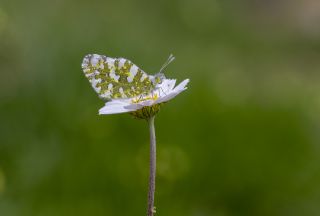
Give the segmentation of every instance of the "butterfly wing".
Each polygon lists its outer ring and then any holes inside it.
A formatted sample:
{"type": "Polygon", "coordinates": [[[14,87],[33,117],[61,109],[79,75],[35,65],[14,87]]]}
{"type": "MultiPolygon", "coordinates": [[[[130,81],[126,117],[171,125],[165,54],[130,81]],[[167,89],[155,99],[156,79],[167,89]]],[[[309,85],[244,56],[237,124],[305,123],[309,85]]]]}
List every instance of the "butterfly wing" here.
{"type": "Polygon", "coordinates": [[[89,54],[84,57],[82,65],[83,72],[88,79],[94,89],[102,99],[109,100],[119,98],[131,98],[142,94],[146,94],[152,91],[155,85],[154,81],[154,77],[149,75],[143,71],[133,63],[131,61],[124,58],[113,58],[102,55],[94,54],[89,54]]]}

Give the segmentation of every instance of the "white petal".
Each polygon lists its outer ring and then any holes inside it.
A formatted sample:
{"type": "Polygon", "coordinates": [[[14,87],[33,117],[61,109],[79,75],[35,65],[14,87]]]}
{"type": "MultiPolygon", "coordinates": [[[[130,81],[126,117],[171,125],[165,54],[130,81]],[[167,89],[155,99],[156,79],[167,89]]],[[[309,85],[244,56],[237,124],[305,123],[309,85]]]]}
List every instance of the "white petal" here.
{"type": "Polygon", "coordinates": [[[131,104],[124,107],[127,109],[133,109],[138,110],[144,107],[142,106],[144,105],[138,104],[131,104]]]}
{"type": "Polygon", "coordinates": [[[179,91],[173,91],[168,94],[167,95],[162,97],[155,101],[155,104],[162,103],[170,100],[175,97],[183,91],[185,90],[181,90],[179,91]]]}
{"type": "Polygon", "coordinates": [[[188,79],[186,79],[183,81],[177,86],[172,90],[175,91],[184,90],[187,88],[185,87],[189,82],[191,80],[188,79]]]}
{"type": "Polygon", "coordinates": [[[100,115],[105,114],[111,114],[124,113],[134,111],[137,109],[129,108],[124,108],[130,104],[128,100],[113,100],[111,101],[106,103],[105,106],[100,109],[99,112],[100,115]]]}
{"type": "Polygon", "coordinates": [[[187,89],[187,87],[184,87],[188,84],[189,80],[190,79],[187,79],[182,82],[170,92],[166,94],[167,95],[161,97],[157,100],[156,100],[154,104],[156,104],[168,101],[175,97],[183,91],[187,89]]]}
{"type": "Polygon", "coordinates": [[[150,106],[154,104],[154,100],[147,100],[145,101],[140,102],[142,103],[138,103],[141,104],[143,106],[150,106]]]}
{"type": "Polygon", "coordinates": [[[125,106],[125,108],[130,109],[132,109],[137,110],[142,108],[146,106],[153,106],[151,105],[155,104],[156,101],[152,100],[145,100],[147,101],[143,101],[136,103],[135,103],[125,106]]]}
{"type": "Polygon", "coordinates": [[[160,88],[162,93],[170,92],[174,87],[176,82],[176,80],[175,79],[164,79],[160,85],[156,87],[160,88]]]}

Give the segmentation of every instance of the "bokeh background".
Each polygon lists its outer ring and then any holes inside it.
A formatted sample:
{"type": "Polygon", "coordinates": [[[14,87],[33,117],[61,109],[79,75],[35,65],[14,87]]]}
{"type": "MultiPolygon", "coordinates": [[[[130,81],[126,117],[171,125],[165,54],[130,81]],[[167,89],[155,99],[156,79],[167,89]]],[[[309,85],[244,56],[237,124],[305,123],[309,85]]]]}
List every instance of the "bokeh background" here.
{"type": "Polygon", "coordinates": [[[146,209],[149,153],[149,136],[146,122],[134,119],[129,115],[98,116],[98,111],[103,105],[83,75],[80,65],[85,54],[94,53],[125,57],[130,59],[150,74],[156,73],[171,52],[176,56],[176,61],[169,66],[166,72],[167,76],[181,81],[186,78],[191,79],[188,90],[163,107],[156,119],[156,128],[158,144],[158,160],[156,201],[157,215],[161,216],[302,216],[320,216],[320,56],[320,2],[312,0],[297,1],[287,0],[245,0],[241,1],[209,0],[171,0],[155,1],[139,0],[135,1],[123,0],[49,0],[0,0],[0,216],[103,216],[146,215],[146,209]]]}

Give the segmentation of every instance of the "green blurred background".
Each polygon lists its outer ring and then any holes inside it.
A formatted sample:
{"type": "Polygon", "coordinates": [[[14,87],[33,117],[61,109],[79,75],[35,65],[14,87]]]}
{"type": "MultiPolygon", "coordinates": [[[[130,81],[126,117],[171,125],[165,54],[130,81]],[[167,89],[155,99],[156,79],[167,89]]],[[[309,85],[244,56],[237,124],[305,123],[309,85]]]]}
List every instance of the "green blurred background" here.
{"type": "Polygon", "coordinates": [[[98,116],[98,111],[103,105],[82,73],[80,65],[85,54],[94,53],[125,57],[131,60],[150,74],[156,73],[171,52],[176,56],[176,60],[166,71],[167,77],[180,80],[191,78],[188,90],[163,107],[156,120],[158,155],[156,198],[157,215],[162,216],[284,216],[320,216],[320,74],[320,2],[312,0],[297,1],[281,0],[246,0],[242,1],[220,0],[182,0],[146,1],[113,0],[109,1],[85,0],[0,0],[0,216],[103,216],[146,215],[146,209],[149,153],[149,136],[146,122],[135,120],[128,114],[105,116],[98,116]]]}

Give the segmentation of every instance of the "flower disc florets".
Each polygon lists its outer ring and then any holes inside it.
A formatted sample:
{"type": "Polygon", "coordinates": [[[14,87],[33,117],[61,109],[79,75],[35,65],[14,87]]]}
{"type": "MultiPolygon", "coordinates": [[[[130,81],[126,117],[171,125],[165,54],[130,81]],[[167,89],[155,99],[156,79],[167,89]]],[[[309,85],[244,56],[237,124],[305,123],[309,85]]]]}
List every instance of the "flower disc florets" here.
{"type": "Polygon", "coordinates": [[[152,106],[148,106],[144,107],[143,108],[133,112],[130,112],[130,114],[136,118],[141,119],[149,119],[151,117],[156,115],[160,110],[161,104],[156,104],[152,106]]]}

